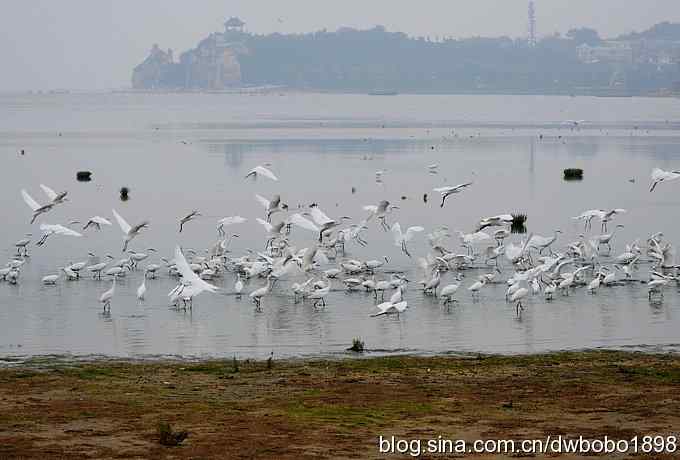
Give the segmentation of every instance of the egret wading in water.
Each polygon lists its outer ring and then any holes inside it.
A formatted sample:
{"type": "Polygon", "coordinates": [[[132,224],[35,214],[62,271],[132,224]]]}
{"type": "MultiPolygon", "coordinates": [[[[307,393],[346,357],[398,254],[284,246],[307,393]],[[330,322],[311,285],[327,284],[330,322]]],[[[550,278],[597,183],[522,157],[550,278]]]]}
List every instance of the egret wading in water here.
{"type": "Polygon", "coordinates": [[[112,284],[110,289],[106,291],[101,295],[99,300],[102,305],[105,312],[110,310],[111,302],[113,297],[115,293],[116,281],[117,276],[113,275],[112,284]]]}

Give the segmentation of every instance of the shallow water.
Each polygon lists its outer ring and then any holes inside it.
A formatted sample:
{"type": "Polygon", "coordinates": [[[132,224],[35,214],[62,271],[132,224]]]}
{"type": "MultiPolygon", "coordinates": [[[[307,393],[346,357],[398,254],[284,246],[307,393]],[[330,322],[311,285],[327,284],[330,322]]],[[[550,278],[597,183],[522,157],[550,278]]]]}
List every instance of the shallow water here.
{"type": "MultiPolygon", "coordinates": [[[[159,254],[170,258],[175,244],[201,251],[216,241],[215,220],[239,213],[249,222],[230,228],[241,235],[231,246],[234,256],[263,246],[265,233],[254,219],[263,213],[253,196],[279,193],[292,208],[316,202],[331,217],[347,215],[359,220],[365,215],[360,206],[387,199],[401,207],[390,220],[431,229],[440,225],[469,232],[480,217],[515,211],[527,212],[529,231],[546,236],[561,228],[558,248],[576,239],[583,229],[569,218],[587,209],[623,207],[630,211],[616,220],[626,226],[615,238],[613,255],[620,253],[626,243],[661,230],[677,248],[678,183],[661,184],[654,194],[647,193],[651,168],[677,169],[680,164],[680,102],[674,99],[463,96],[408,96],[386,97],[299,94],[225,95],[72,94],[68,95],[0,95],[0,209],[5,219],[0,235],[6,260],[14,254],[13,243],[27,232],[39,235],[38,225],[29,226],[30,214],[18,191],[24,187],[39,201],[45,200],[38,184],[69,190],[70,201],[37,220],[62,224],[96,215],[110,216],[113,206],[132,223],[150,218],[152,226],[131,244],[132,249],[158,248],[159,254]],[[442,210],[432,187],[474,180],[473,188],[449,199],[442,210]],[[243,176],[252,166],[269,162],[281,181],[244,181],[243,176]],[[583,167],[586,178],[581,182],[563,182],[562,168],[583,167]],[[188,224],[182,234],[177,233],[178,219],[195,208],[205,216],[188,224]],[[76,170],[93,170],[93,182],[75,182],[76,170]],[[117,195],[121,185],[130,187],[130,200],[122,203],[117,195]],[[576,130],[563,123],[568,119],[587,120],[576,130]],[[439,174],[428,174],[427,164],[439,163],[439,174]],[[375,170],[385,170],[382,183],[375,182],[375,170]]],[[[217,281],[224,293],[200,295],[189,313],[168,308],[167,294],[177,282],[165,273],[148,282],[147,300],[139,305],[134,294],[143,277],[141,269],[120,280],[109,316],[103,314],[97,300],[111,281],[86,279],[42,287],[40,279],[70,262],[86,260],[88,252],[121,258],[121,232],[114,226],[78,239],[54,236],[41,248],[33,246],[17,287],[0,281],[0,357],[58,354],[125,356],[227,356],[252,357],[330,355],[342,352],[357,335],[374,351],[523,353],[600,347],[680,351],[680,296],[674,284],[666,290],[664,301],[649,303],[645,286],[637,283],[603,289],[591,297],[582,288],[549,304],[540,297],[530,298],[520,319],[503,299],[505,284],[487,285],[478,301],[461,291],[458,304],[446,309],[411,283],[406,294],[410,309],[399,317],[368,318],[375,305],[371,294],[344,292],[338,280],[325,308],[317,311],[308,303],[295,304],[286,291],[295,277],[281,283],[257,313],[249,301],[232,296],[233,276],[217,281]]],[[[391,236],[373,225],[367,234],[367,249],[349,243],[347,257],[390,260],[377,279],[402,270],[414,281],[422,278],[412,261],[391,244],[391,236]]],[[[296,228],[291,238],[298,248],[313,245],[315,234],[296,228]]],[[[427,245],[421,233],[410,246],[414,258],[426,254],[427,245]]],[[[465,270],[465,287],[488,269],[465,270]]],[[[646,281],[650,264],[643,263],[634,278],[646,281]]],[[[245,291],[261,286],[263,280],[251,280],[245,291]]]]}

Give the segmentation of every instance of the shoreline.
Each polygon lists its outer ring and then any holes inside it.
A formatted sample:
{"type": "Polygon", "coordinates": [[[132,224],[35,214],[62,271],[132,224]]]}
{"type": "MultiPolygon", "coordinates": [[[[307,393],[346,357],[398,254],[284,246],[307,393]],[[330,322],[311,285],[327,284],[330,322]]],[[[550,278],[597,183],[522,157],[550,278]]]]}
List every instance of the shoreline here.
{"type": "MultiPolygon", "coordinates": [[[[680,422],[680,355],[613,351],[582,351],[528,355],[500,356],[496,355],[415,357],[406,355],[347,359],[240,360],[224,359],[190,362],[127,362],[95,361],[64,364],[53,362],[39,369],[22,366],[0,368],[0,458],[69,457],[118,458],[128,457],[221,458],[379,458],[377,435],[412,438],[521,439],[552,435],[627,438],[637,435],[676,435],[680,422]],[[175,431],[188,430],[189,438],[176,448],[160,445],[156,427],[164,421],[175,431]]],[[[670,454],[636,458],[673,458],[670,454]]],[[[483,458],[508,458],[487,454],[483,458]]]]}

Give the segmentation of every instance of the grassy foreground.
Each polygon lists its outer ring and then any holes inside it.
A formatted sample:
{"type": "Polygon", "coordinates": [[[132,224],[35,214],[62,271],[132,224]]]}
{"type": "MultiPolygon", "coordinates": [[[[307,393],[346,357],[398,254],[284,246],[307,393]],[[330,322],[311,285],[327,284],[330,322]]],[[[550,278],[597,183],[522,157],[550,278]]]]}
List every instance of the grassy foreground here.
{"type": "MultiPolygon", "coordinates": [[[[680,429],[680,357],[616,352],[581,352],[517,357],[390,357],[332,361],[316,360],[260,362],[209,361],[198,363],[154,362],[100,362],[66,365],[34,362],[20,368],[0,370],[0,458],[256,458],[289,459],[312,458],[385,458],[377,449],[377,435],[414,438],[519,439],[556,435],[627,438],[637,435],[678,433],[680,429]],[[159,444],[158,423],[167,421],[175,431],[187,430],[190,436],[178,447],[169,447],[159,444]]],[[[670,455],[624,456],[616,458],[677,458],[670,455]]]]}

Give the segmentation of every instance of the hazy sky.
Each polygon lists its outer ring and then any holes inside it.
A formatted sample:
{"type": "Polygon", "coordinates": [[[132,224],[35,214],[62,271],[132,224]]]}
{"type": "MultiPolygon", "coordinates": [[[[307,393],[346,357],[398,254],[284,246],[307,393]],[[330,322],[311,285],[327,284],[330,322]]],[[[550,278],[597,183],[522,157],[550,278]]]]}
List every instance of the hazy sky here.
{"type": "MultiPolygon", "coordinates": [[[[172,48],[178,53],[192,47],[210,32],[221,30],[225,18],[232,15],[240,16],[252,32],[305,32],[324,28],[334,30],[341,26],[367,28],[378,24],[413,35],[482,36],[524,36],[527,29],[527,0],[192,0],[6,0],[0,11],[0,90],[47,89],[55,88],[100,89],[128,87],[132,67],[144,59],[152,43],[157,42],[164,48],[172,48]]],[[[644,29],[660,21],[680,22],[680,0],[536,0],[539,36],[564,31],[576,26],[595,27],[604,37],[644,29]]]]}

